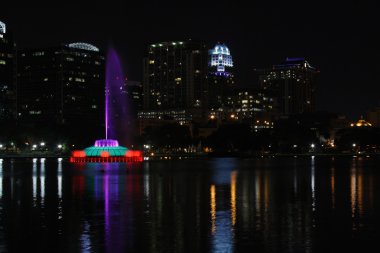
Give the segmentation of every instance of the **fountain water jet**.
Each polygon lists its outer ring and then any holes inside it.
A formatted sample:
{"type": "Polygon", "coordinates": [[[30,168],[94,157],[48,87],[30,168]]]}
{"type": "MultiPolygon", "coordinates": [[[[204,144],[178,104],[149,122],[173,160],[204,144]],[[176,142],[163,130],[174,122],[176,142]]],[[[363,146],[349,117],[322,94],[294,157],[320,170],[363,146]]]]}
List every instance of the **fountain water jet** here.
{"type": "Polygon", "coordinates": [[[106,69],[105,96],[105,139],[96,140],[94,145],[83,150],[79,150],[73,151],[70,160],[72,162],[138,162],[142,161],[142,152],[137,150],[129,150],[127,147],[119,146],[119,142],[115,138],[117,130],[117,125],[122,131],[127,130],[123,124],[121,126],[116,124],[117,120],[124,121],[127,115],[126,110],[127,112],[126,100],[122,98],[122,93],[124,84],[124,80],[119,59],[116,53],[113,49],[110,49],[107,56],[106,69]],[[110,123],[111,116],[113,116],[112,127],[110,123]],[[112,100],[110,105],[110,94],[112,100]]]}

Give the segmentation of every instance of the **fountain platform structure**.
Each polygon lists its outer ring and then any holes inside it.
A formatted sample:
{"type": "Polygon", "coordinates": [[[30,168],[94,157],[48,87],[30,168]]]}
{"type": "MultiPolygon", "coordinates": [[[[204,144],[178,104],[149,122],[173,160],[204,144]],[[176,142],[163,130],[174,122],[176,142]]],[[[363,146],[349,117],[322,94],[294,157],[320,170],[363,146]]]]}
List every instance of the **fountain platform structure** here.
{"type": "Polygon", "coordinates": [[[118,141],[113,139],[108,139],[108,133],[110,125],[110,115],[112,115],[112,111],[110,107],[109,99],[111,92],[114,99],[120,92],[120,87],[122,87],[125,81],[119,77],[124,76],[121,69],[121,64],[119,58],[114,50],[109,50],[107,57],[106,79],[105,86],[105,139],[96,140],[94,145],[83,150],[76,150],[72,152],[72,156],[70,158],[70,162],[105,162],[103,163],[112,162],[143,162],[143,157],[142,152],[138,150],[131,150],[125,147],[119,145],[118,141]]]}
{"type": "Polygon", "coordinates": [[[125,147],[119,145],[118,140],[106,139],[96,140],[94,146],[89,147],[82,150],[76,150],[72,152],[72,156],[70,158],[70,162],[78,163],[85,162],[143,162],[143,157],[142,152],[138,150],[131,150],[125,147]]]}

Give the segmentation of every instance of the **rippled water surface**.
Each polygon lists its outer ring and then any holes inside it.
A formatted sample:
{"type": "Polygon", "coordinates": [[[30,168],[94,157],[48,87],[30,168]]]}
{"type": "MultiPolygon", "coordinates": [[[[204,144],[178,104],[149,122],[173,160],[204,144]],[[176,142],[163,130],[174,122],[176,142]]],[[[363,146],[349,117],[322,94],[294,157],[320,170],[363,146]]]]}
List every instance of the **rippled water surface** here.
{"type": "Polygon", "coordinates": [[[0,252],[216,252],[375,252],[370,247],[378,248],[380,237],[380,160],[376,158],[349,158],[311,157],[297,158],[244,159],[225,159],[164,161],[145,162],[141,164],[73,164],[55,159],[4,159],[0,160],[0,252]]]}

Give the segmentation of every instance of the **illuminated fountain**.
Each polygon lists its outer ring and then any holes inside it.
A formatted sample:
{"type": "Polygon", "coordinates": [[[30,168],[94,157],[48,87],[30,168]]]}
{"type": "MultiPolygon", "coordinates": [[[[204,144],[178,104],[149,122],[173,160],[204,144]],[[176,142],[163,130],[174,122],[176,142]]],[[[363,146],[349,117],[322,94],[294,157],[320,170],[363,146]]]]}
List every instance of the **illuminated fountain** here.
{"type": "MultiPolygon", "coordinates": [[[[94,145],[83,150],[77,150],[73,151],[69,162],[141,162],[143,159],[141,150],[131,150],[126,147],[120,146],[117,140],[114,139],[116,130],[116,122],[112,122],[112,126],[110,123],[110,116],[117,114],[121,119],[121,111],[126,109],[125,103],[119,93],[124,85],[124,80],[119,60],[114,50],[110,50],[107,56],[106,82],[105,93],[105,139],[96,140],[94,145]],[[110,106],[110,93],[112,96],[112,106],[110,106]],[[115,105],[119,107],[115,109],[115,105]],[[112,139],[107,138],[111,136],[112,139]]],[[[126,129],[123,125],[122,130],[126,129]]]]}

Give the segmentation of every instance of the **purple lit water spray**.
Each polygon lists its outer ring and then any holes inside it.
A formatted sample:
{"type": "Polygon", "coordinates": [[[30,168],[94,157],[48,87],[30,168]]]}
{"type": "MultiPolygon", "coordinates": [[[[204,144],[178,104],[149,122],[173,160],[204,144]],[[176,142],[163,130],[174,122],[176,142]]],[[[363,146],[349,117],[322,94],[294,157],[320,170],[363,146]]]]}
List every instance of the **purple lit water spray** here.
{"type": "Polygon", "coordinates": [[[105,138],[107,141],[108,137],[108,113],[109,97],[109,85],[107,80],[106,79],[105,96],[105,138]]]}
{"type": "Polygon", "coordinates": [[[105,135],[106,139],[118,139],[125,142],[127,127],[128,129],[128,122],[129,118],[128,111],[128,105],[126,92],[125,87],[125,76],[122,70],[120,59],[114,49],[110,48],[108,51],[106,62],[106,76],[105,99],[105,135]]]}

